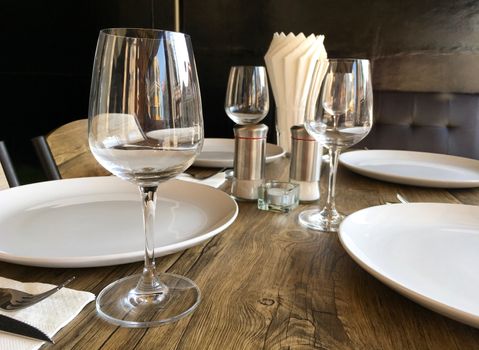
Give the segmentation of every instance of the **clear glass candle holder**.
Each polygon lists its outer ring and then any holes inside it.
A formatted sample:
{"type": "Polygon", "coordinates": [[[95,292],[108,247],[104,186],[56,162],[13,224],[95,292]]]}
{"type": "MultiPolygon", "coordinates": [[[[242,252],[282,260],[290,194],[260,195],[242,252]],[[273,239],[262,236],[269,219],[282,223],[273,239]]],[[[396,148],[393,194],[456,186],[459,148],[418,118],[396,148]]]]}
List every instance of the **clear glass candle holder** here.
{"type": "Polygon", "coordinates": [[[258,189],[258,208],[262,210],[272,211],[285,213],[290,211],[297,207],[299,202],[299,185],[291,182],[286,182],[270,181],[262,184],[258,189]]]}

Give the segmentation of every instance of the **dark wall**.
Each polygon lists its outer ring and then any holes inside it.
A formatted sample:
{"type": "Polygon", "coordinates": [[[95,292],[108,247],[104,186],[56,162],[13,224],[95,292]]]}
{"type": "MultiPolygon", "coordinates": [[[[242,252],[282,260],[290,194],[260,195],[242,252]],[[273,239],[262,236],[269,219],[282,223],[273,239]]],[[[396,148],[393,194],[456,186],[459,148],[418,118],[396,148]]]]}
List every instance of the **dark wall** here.
{"type": "MultiPolygon", "coordinates": [[[[385,89],[393,89],[397,86],[407,90],[417,74],[402,79],[404,70],[399,75],[388,59],[406,57],[414,65],[418,57],[424,60],[424,67],[431,67],[428,57],[435,57],[439,68],[427,71],[427,78],[440,71],[435,80],[421,81],[421,89],[429,89],[432,84],[442,84],[455,81],[457,87],[464,86],[467,79],[469,92],[473,92],[479,84],[479,67],[470,71],[462,71],[478,62],[479,40],[479,2],[469,0],[370,0],[366,1],[344,0],[182,0],[182,30],[191,35],[201,84],[207,137],[232,137],[233,122],[225,115],[223,108],[228,73],[230,65],[247,64],[264,65],[263,56],[267,50],[272,36],[275,31],[326,34],[325,46],[330,57],[353,56],[382,60],[381,76],[375,78],[377,85],[385,89]],[[461,64],[449,69],[451,62],[456,62],[459,55],[461,64]],[[382,81],[389,71],[389,80],[382,81]]],[[[173,29],[173,0],[135,0],[35,1],[3,1],[0,18],[2,40],[0,82],[3,87],[0,97],[2,104],[2,123],[0,138],[6,141],[15,163],[34,163],[34,158],[29,138],[45,133],[69,121],[87,116],[88,100],[91,69],[98,32],[101,28],[123,26],[173,29]]],[[[270,140],[273,139],[274,103],[265,121],[270,127],[270,140]]]]}
{"type": "MultiPolygon", "coordinates": [[[[462,87],[473,84],[464,92],[479,92],[479,2],[468,0],[374,0],[365,1],[344,0],[241,0],[184,0],[183,15],[184,30],[192,35],[202,85],[206,127],[215,136],[231,135],[233,124],[223,112],[223,102],[230,65],[255,64],[264,65],[263,57],[275,32],[314,34],[326,35],[325,44],[329,57],[359,57],[372,59],[373,63],[377,60],[379,74],[374,76],[375,87],[385,90],[437,91],[450,91],[463,92],[462,87]]],[[[270,126],[269,139],[274,138],[274,104],[265,122],[270,126]]]]}
{"type": "Polygon", "coordinates": [[[0,139],[5,140],[14,163],[19,167],[26,165],[38,166],[30,141],[32,137],[44,134],[61,125],[70,121],[87,117],[91,72],[98,33],[101,28],[124,26],[139,27],[160,27],[173,30],[173,10],[172,1],[156,0],[89,0],[87,1],[13,1],[3,2],[0,15],[2,46],[0,57],[0,83],[3,87],[0,94],[2,126],[0,130],[0,139]]]}

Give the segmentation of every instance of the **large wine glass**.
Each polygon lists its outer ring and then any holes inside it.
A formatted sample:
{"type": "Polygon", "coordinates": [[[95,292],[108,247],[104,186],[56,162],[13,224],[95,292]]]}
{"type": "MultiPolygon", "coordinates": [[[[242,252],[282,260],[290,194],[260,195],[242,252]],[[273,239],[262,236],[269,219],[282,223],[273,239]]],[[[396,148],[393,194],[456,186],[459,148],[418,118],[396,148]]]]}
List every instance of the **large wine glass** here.
{"type": "Polygon", "coordinates": [[[269,110],[269,93],[267,75],[265,67],[261,66],[233,66],[230,69],[225,100],[225,111],[232,121],[240,125],[258,124],[267,114],[269,110]]]}
{"type": "Polygon", "coordinates": [[[200,91],[190,37],[181,33],[149,29],[103,29],[99,35],[92,76],[89,111],[89,143],[92,152],[101,165],[120,178],[138,185],[140,190],[144,219],[145,249],[144,267],[142,274],[126,277],[110,284],[98,295],[96,304],[99,314],[110,322],[127,327],[150,327],[177,320],[193,311],[200,301],[200,290],[189,278],[167,273],[158,273],[155,267],[154,244],[157,189],[160,183],[174,177],[190,166],[201,149],[203,140],[203,124],[200,91]]]}
{"type": "Polygon", "coordinates": [[[328,192],[325,206],[321,211],[314,209],[301,212],[299,216],[299,222],[304,226],[315,230],[337,232],[344,215],[338,212],[335,205],[335,185],[339,154],[342,150],[359,142],[369,133],[373,123],[372,109],[373,105],[373,98],[370,65],[369,60],[359,59],[329,59],[328,68],[326,74],[322,80],[319,63],[317,64],[306,106],[305,121],[306,130],[329,151],[329,167],[328,192]]]}

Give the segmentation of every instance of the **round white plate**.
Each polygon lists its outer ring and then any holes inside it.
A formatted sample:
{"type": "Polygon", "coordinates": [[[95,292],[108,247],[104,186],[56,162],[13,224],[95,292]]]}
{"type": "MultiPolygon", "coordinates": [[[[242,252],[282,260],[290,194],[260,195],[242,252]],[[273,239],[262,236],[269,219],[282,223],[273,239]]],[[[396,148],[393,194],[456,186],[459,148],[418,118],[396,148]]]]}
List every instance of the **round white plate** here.
{"type": "Polygon", "coordinates": [[[344,153],[340,157],[340,163],[349,169],[362,175],[381,180],[402,184],[428,187],[449,188],[460,188],[479,187],[479,161],[472,159],[448,155],[422,152],[390,150],[363,150],[344,153]]]}
{"type": "MultiPolygon", "coordinates": [[[[33,184],[0,191],[0,260],[19,264],[49,267],[86,267],[122,264],[142,260],[144,252],[144,239],[140,196],[137,187],[115,177],[109,176],[52,181],[33,184]]],[[[157,221],[155,243],[156,256],[167,255],[197,245],[224,230],[235,220],[238,210],[236,202],[223,192],[208,186],[177,180],[170,180],[160,186],[158,192],[157,221]]]]}
{"type": "MultiPolygon", "coordinates": [[[[195,166],[206,167],[233,167],[234,157],[234,139],[206,138],[204,141],[202,152],[197,157],[194,163],[195,166]]],[[[280,147],[274,144],[266,143],[266,163],[269,163],[284,155],[285,151],[280,147]]]]}
{"type": "Polygon", "coordinates": [[[347,217],[340,226],[340,239],[348,254],[363,268],[381,281],[407,297],[439,313],[475,327],[479,327],[479,274],[477,270],[479,265],[479,207],[455,204],[412,203],[377,206],[361,210],[347,217]]]}

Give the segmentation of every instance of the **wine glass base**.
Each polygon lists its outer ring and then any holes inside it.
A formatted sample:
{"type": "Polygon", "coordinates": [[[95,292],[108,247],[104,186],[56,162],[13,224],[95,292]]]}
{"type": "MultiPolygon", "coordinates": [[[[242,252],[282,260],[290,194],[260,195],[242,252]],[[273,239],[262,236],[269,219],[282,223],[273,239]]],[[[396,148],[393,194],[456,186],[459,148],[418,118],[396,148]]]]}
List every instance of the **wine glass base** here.
{"type": "Polygon", "coordinates": [[[339,232],[339,227],[345,216],[341,214],[335,210],[330,211],[325,208],[321,211],[314,209],[304,211],[299,214],[298,219],[300,224],[305,227],[314,230],[328,232],[339,232]]]}
{"type": "Polygon", "coordinates": [[[132,292],[136,287],[141,275],[133,275],[119,280],[112,283],[103,289],[96,299],[96,308],[99,315],[106,320],[114,324],[125,327],[140,328],[153,327],[176,321],[186,316],[196,309],[200,302],[201,298],[201,294],[199,289],[194,282],[185,277],[173,274],[165,273],[160,273],[158,276],[160,280],[167,288],[167,292],[159,294],[148,295],[140,298],[132,292]],[[136,296],[133,303],[132,295],[136,296]]]}

